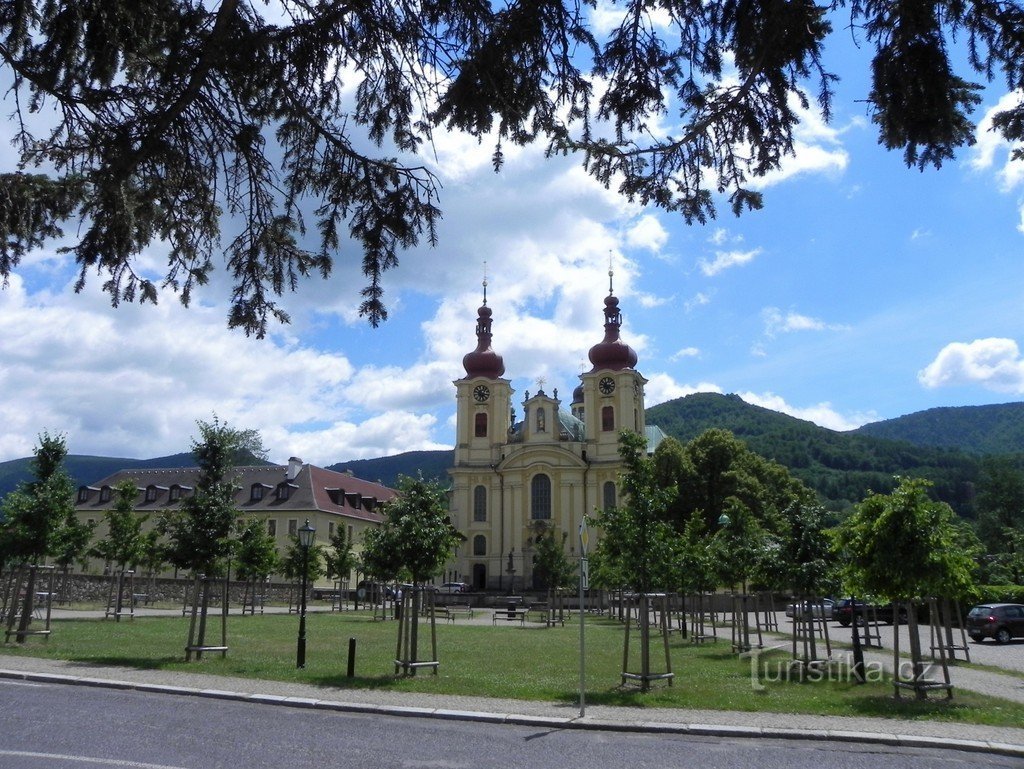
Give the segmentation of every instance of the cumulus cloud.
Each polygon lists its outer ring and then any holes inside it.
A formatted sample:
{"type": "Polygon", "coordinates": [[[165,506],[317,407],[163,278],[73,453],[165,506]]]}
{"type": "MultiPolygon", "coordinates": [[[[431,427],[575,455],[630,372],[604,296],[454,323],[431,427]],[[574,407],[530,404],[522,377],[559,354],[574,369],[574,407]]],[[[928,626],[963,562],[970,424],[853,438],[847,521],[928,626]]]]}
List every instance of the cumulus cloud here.
{"type": "Polygon", "coordinates": [[[923,386],[932,389],[945,386],[966,385],[980,385],[993,391],[1020,395],[1024,394],[1024,364],[1018,344],[1015,340],[1004,338],[988,338],[973,341],[969,343],[956,342],[946,345],[929,365],[919,372],[918,379],[923,386]]]}
{"type": "Polygon", "coordinates": [[[773,338],[779,334],[807,331],[838,331],[847,330],[848,326],[842,324],[828,323],[822,320],[791,311],[784,313],[777,307],[765,307],[761,313],[764,324],[764,334],[769,338],[773,338]]]}
{"type": "Polygon", "coordinates": [[[796,418],[806,420],[831,430],[842,431],[851,430],[879,419],[878,415],[873,411],[869,412],[849,414],[841,414],[828,401],[804,407],[793,406],[782,397],[769,392],[764,393],[740,392],[739,396],[748,403],[790,415],[796,418]]]}
{"type": "Polygon", "coordinates": [[[708,277],[712,277],[725,270],[730,268],[744,265],[750,262],[763,251],[759,248],[747,251],[718,251],[713,259],[700,258],[698,265],[702,273],[708,277]]]}
{"type": "Polygon", "coordinates": [[[699,392],[712,392],[721,393],[722,389],[713,383],[703,382],[694,385],[679,383],[670,375],[666,373],[653,373],[648,378],[648,382],[644,389],[644,397],[646,408],[699,392]]]}
{"type": "Polygon", "coordinates": [[[691,347],[686,347],[679,350],[670,357],[669,360],[674,362],[686,358],[700,356],[700,351],[698,348],[690,346],[691,347]]]}

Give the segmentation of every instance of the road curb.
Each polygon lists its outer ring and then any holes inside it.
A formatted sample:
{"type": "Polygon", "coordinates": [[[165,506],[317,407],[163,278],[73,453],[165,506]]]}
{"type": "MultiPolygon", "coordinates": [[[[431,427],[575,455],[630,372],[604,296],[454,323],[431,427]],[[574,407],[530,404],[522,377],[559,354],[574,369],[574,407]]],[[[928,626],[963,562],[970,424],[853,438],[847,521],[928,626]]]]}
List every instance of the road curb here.
{"type": "Polygon", "coordinates": [[[1024,746],[997,742],[931,737],[893,733],[705,724],[640,721],[610,721],[606,719],[530,715],[374,704],[168,685],[49,673],[0,669],[0,678],[39,683],[61,684],[199,697],[223,700],[358,714],[443,719],[556,729],[593,730],[740,739],[771,739],[857,743],[898,747],[953,750],[1024,758],[1024,746]]]}

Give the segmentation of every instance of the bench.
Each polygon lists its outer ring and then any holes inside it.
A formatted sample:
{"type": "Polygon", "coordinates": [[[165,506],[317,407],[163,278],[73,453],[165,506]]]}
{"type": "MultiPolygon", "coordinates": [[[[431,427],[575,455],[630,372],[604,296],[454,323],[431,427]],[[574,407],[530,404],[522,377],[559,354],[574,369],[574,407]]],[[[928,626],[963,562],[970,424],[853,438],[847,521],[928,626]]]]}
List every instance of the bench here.
{"type": "Polygon", "coordinates": [[[133,606],[138,606],[141,602],[144,606],[148,606],[149,602],[149,597],[147,593],[133,593],[132,596],[133,606]]]}
{"type": "Polygon", "coordinates": [[[453,617],[458,616],[468,618],[473,618],[474,614],[474,610],[472,606],[468,604],[454,604],[446,607],[449,615],[453,617]]]}
{"type": "Polygon", "coordinates": [[[527,609],[516,608],[518,609],[495,609],[492,619],[492,624],[495,625],[500,621],[517,621],[522,625],[524,624],[528,613],[527,609]]]}

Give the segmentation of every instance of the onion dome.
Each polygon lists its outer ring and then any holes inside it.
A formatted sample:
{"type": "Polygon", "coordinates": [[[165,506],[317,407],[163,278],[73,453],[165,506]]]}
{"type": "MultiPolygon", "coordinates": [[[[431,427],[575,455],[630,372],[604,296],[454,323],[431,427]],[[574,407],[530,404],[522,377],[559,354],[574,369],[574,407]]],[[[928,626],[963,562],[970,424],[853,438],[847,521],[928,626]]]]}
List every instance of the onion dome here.
{"type": "Polygon", "coordinates": [[[638,359],[637,353],[628,345],[619,338],[621,323],[621,313],[618,307],[619,301],[614,295],[609,295],[605,300],[605,335],[602,342],[591,347],[589,354],[589,359],[593,365],[592,371],[605,369],[614,370],[631,369],[635,367],[638,359]]]}
{"type": "Polygon", "coordinates": [[[476,332],[478,342],[475,350],[465,355],[463,359],[463,364],[468,378],[481,377],[496,379],[504,374],[505,369],[502,357],[491,349],[492,334],[491,329],[491,319],[492,311],[486,304],[486,281],[484,287],[484,304],[479,308],[476,332]]]}
{"type": "Polygon", "coordinates": [[[578,403],[582,403],[584,398],[584,388],[582,383],[574,389],[571,403],[574,404],[578,403]]]}

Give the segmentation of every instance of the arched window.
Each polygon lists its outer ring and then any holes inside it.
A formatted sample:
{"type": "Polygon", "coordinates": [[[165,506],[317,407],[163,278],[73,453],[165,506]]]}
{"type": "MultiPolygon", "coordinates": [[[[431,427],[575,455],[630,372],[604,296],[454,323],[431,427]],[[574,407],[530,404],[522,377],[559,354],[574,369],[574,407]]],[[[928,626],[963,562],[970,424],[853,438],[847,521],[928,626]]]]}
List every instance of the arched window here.
{"type": "Polygon", "coordinates": [[[488,421],[486,412],[479,412],[475,414],[475,437],[487,437],[488,431],[488,421]]]}
{"type": "Polygon", "coordinates": [[[551,482],[549,476],[542,474],[538,474],[531,480],[531,519],[542,519],[546,520],[551,518],[551,482]]]}
{"type": "Polygon", "coordinates": [[[614,481],[608,481],[604,483],[603,490],[603,505],[605,509],[615,508],[616,504],[616,487],[614,481]]]}
{"type": "Polygon", "coordinates": [[[486,555],[487,549],[486,537],[483,535],[476,535],[473,539],[473,556],[482,556],[486,555]]]}
{"type": "Polygon", "coordinates": [[[614,431],[615,427],[614,406],[602,406],[601,413],[602,431],[614,431]]]}
{"type": "Polygon", "coordinates": [[[474,488],[473,503],[473,518],[474,522],[485,522],[487,519],[487,491],[484,485],[478,485],[474,488]]]}

